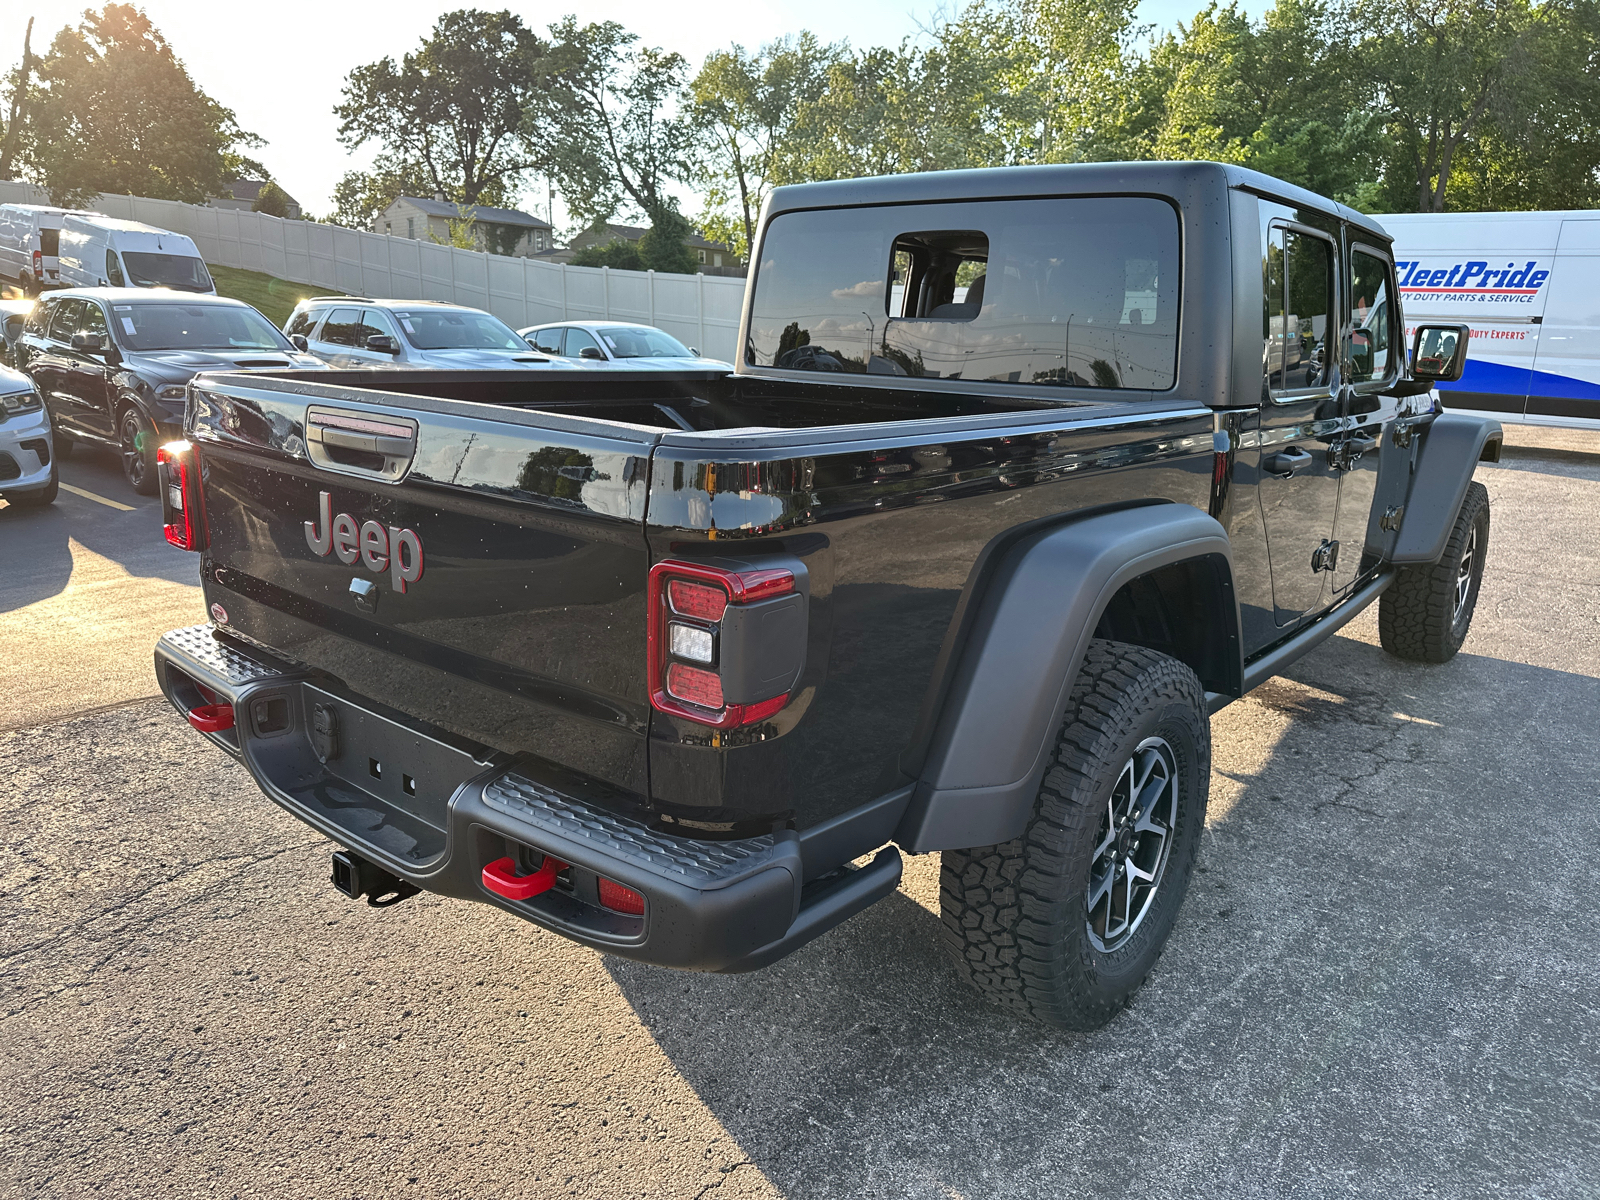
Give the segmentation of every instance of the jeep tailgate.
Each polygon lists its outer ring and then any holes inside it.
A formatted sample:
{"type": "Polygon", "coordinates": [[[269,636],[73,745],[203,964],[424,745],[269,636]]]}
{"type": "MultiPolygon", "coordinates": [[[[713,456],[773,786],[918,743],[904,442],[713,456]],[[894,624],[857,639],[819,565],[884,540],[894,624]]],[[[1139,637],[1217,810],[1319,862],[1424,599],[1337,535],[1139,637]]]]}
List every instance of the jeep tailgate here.
{"type": "Polygon", "coordinates": [[[643,524],[648,462],[659,431],[471,402],[446,401],[293,380],[216,376],[199,379],[191,394],[187,430],[202,456],[207,545],[201,570],[206,600],[217,625],[335,678],[357,694],[498,750],[535,753],[638,795],[647,794],[644,590],[648,566],[643,524]]]}

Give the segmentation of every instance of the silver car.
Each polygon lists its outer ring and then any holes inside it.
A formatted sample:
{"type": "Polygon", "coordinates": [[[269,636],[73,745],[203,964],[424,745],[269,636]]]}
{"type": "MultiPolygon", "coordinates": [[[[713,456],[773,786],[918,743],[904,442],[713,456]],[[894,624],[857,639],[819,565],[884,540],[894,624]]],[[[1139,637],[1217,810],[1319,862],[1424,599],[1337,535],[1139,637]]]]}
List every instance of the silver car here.
{"type": "Polygon", "coordinates": [[[47,505],[56,499],[58,487],[57,467],[54,460],[52,432],[49,415],[33,382],[26,374],[0,366],[0,496],[13,505],[27,507],[47,505]]]}
{"type": "Polygon", "coordinates": [[[374,300],[356,297],[318,297],[301,302],[292,313],[283,331],[296,346],[335,367],[390,369],[403,368],[482,369],[548,368],[561,365],[533,351],[526,340],[492,314],[465,306],[418,300],[374,300]]]}
{"type": "Polygon", "coordinates": [[[734,370],[730,363],[701,356],[697,349],[685,346],[665,331],[649,325],[614,321],[588,322],[567,321],[527,327],[518,332],[538,351],[566,360],[561,365],[582,367],[671,370],[734,370]]]}

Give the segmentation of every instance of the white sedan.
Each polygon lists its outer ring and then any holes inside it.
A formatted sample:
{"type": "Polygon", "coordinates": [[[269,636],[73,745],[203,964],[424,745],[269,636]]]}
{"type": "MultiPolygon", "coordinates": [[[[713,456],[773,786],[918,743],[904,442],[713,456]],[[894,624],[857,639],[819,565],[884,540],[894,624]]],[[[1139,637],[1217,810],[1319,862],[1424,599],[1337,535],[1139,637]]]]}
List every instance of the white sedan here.
{"type": "Polygon", "coordinates": [[[698,350],[688,347],[660,329],[643,324],[616,322],[561,322],[529,327],[517,331],[539,352],[571,361],[565,365],[602,368],[733,371],[729,363],[700,356],[698,350]]]}

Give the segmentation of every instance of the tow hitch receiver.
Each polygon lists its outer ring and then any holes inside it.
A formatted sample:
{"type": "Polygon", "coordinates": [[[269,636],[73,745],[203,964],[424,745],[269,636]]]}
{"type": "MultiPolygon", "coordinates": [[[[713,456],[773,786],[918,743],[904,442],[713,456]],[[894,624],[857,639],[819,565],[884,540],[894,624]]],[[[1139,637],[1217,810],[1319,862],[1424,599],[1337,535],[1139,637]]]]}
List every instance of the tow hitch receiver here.
{"type": "Polygon", "coordinates": [[[419,893],[420,888],[349,851],[335,851],[332,856],[332,872],[331,881],[337,889],[352,899],[358,899],[365,895],[370,906],[377,907],[390,906],[419,893]]]}
{"type": "Polygon", "coordinates": [[[559,873],[569,865],[546,854],[538,871],[526,876],[515,875],[516,862],[507,856],[494,861],[483,867],[482,880],[485,887],[496,894],[511,900],[527,900],[550,890],[555,884],[559,873]]]}

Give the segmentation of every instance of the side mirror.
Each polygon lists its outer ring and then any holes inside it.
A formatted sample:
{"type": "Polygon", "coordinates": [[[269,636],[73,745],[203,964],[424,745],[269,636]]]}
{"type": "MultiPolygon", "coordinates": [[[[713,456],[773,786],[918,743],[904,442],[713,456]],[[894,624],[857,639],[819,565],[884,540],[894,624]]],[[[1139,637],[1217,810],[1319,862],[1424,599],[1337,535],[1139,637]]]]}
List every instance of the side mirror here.
{"type": "Polygon", "coordinates": [[[1458,381],[1463,374],[1470,334],[1469,326],[1462,324],[1421,324],[1416,328],[1412,352],[1412,375],[1419,382],[1437,383],[1458,381]]]}
{"type": "Polygon", "coordinates": [[[524,339],[532,349],[536,350],[540,349],[535,340],[532,336],[529,336],[524,339]]]}
{"type": "Polygon", "coordinates": [[[700,353],[699,349],[693,346],[689,347],[689,351],[692,356],[699,357],[700,353]]]}
{"type": "Polygon", "coordinates": [[[70,344],[72,349],[92,353],[101,353],[104,348],[104,339],[101,334],[87,333],[73,333],[70,344]]]}
{"type": "Polygon", "coordinates": [[[393,337],[386,335],[369,335],[366,339],[366,348],[374,351],[392,354],[396,354],[400,351],[398,345],[393,337]]]}
{"type": "Polygon", "coordinates": [[[598,347],[591,346],[582,347],[579,353],[580,359],[595,360],[605,361],[605,357],[598,347]]]}
{"type": "Polygon", "coordinates": [[[301,352],[307,352],[309,349],[308,339],[302,334],[292,334],[289,339],[294,347],[301,352]]]}

